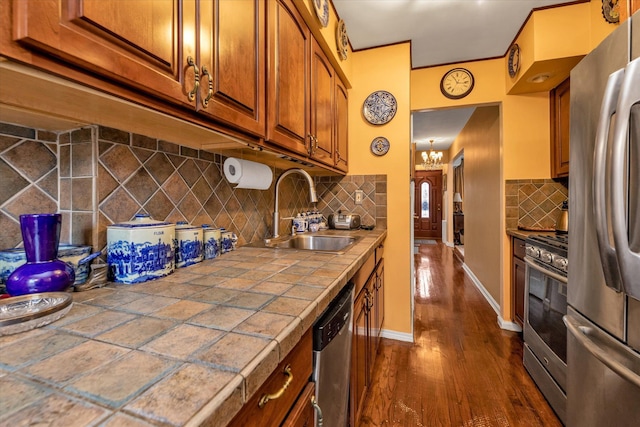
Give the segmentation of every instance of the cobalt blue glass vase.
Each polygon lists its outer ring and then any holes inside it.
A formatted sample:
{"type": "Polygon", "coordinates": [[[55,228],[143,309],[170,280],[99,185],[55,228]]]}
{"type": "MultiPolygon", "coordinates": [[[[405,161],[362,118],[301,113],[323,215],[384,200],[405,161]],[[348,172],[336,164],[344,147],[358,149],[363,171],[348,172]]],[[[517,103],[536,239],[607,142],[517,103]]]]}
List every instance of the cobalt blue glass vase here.
{"type": "Polygon", "coordinates": [[[6,285],[7,292],[12,296],[16,296],[35,293],[65,291],[75,281],[75,273],[73,268],[64,262],[57,259],[61,224],[61,214],[26,214],[19,217],[27,262],[18,268],[7,278],[6,285]]]}

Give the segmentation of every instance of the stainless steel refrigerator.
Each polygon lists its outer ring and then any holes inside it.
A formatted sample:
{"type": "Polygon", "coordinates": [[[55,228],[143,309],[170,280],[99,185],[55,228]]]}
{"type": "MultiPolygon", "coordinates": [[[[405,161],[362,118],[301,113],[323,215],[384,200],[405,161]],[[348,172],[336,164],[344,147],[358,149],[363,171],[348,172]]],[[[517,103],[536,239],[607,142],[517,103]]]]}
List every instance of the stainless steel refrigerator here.
{"type": "Polygon", "coordinates": [[[637,12],[632,18],[622,24],[572,70],[570,102],[570,144],[568,313],[564,319],[568,329],[567,358],[567,425],[571,427],[598,426],[640,426],[640,17],[637,12]]]}

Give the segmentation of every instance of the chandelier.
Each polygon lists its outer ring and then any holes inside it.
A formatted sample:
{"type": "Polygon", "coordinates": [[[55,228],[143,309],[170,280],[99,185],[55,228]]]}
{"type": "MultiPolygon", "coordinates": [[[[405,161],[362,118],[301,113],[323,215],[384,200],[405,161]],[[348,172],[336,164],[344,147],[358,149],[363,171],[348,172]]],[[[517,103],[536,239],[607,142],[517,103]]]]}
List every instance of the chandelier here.
{"type": "Polygon", "coordinates": [[[441,151],[433,151],[433,140],[430,140],[431,147],[428,154],[425,150],[421,154],[423,161],[422,165],[424,169],[434,169],[438,168],[442,166],[442,162],[443,154],[441,151]]]}

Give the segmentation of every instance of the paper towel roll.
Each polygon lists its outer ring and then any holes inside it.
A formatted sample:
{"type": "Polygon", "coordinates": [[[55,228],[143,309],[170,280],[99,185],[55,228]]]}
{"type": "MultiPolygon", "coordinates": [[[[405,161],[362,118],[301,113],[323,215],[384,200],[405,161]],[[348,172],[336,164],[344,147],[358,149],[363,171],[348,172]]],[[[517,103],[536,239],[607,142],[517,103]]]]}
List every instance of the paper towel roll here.
{"type": "Polygon", "coordinates": [[[232,184],[237,184],[236,188],[265,190],[269,188],[273,179],[273,175],[271,169],[267,166],[263,164],[251,161],[234,158],[228,158],[224,161],[223,168],[226,179],[232,184]]]}

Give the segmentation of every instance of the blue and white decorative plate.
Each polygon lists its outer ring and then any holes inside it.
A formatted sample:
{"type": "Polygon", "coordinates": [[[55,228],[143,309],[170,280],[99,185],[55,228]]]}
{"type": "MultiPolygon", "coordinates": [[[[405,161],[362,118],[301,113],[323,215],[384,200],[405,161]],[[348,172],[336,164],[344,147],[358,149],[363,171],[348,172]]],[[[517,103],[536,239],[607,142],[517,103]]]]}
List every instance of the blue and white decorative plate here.
{"type": "Polygon", "coordinates": [[[385,155],[389,150],[390,144],[387,138],[383,137],[376,137],[372,142],[370,147],[373,154],[381,156],[385,155]]]}
{"type": "Polygon", "coordinates": [[[314,9],[322,27],[327,27],[329,20],[329,4],[328,0],[313,0],[314,9]]]}
{"type": "Polygon", "coordinates": [[[339,55],[342,60],[347,60],[349,41],[346,28],[344,21],[340,19],[336,27],[336,39],[337,47],[339,55]]]}
{"type": "Polygon", "coordinates": [[[371,124],[380,125],[384,124],[392,120],[396,113],[397,109],[397,102],[394,96],[390,93],[386,91],[376,91],[369,95],[364,102],[363,107],[363,114],[366,120],[371,124]]]}

